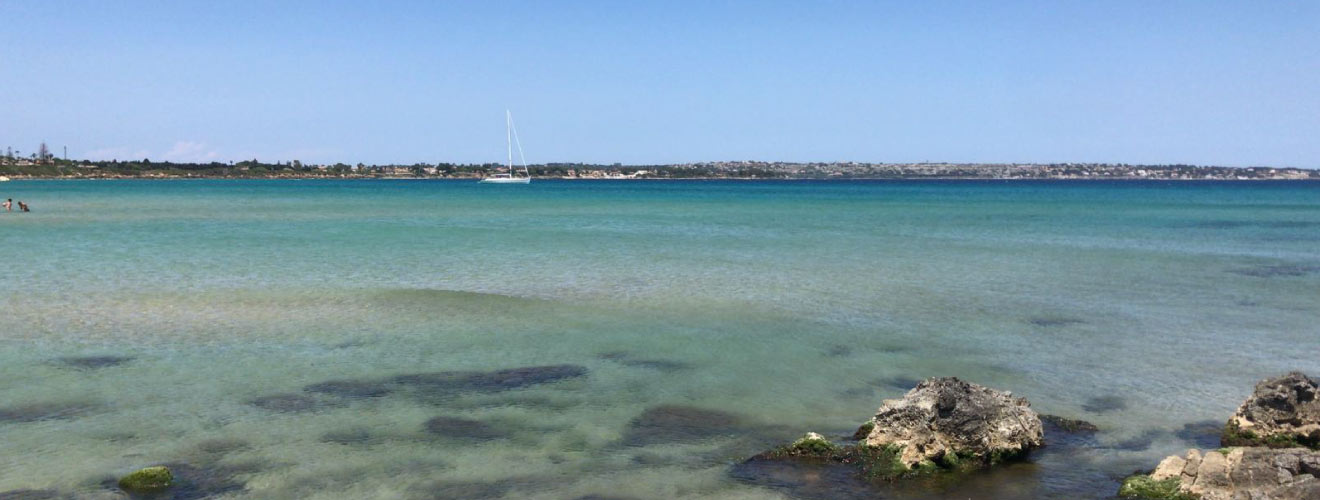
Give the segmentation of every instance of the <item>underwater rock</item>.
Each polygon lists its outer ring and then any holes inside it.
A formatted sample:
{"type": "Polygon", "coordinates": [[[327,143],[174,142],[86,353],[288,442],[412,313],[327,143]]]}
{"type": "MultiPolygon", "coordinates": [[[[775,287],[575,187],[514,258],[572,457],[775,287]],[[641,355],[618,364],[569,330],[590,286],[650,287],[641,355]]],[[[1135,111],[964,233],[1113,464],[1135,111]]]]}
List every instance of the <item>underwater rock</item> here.
{"type": "Polygon", "coordinates": [[[1248,499],[1299,500],[1320,498],[1320,451],[1299,448],[1275,449],[1257,448],[1230,448],[1214,451],[1189,450],[1184,457],[1172,456],[1165,458],[1150,475],[1135,475],[1125,480],[1119,494],[1124,498],[1227,500],[1248,499]]]}
{"type": "Polygon", "coordinates": [[[1147,429],[1136,435],[1109,444],[1106,448],[1118,450],[1131,451],[1143,451],[1149,449],[1155,441],[1167,435],[1168,433],[1167,429],[1147,429]]]}
{"type": "Polygon", "coordinates": [[[418,498],[441,500],[476,500],[502,498],[521,498],[528,495],[510,494],[514,492],[542,492],[564,486],[562,478],[541,476],[514,476],[487,482],[480,481],[442,480],[418,486],[410,489],[418,498]]]}
{"type": "Polygon", "coordinates": [[[399,375],[391,380],[398,384],[422,388],[434,392],[448,393],[469,391],[476,392],[494,392],[515,389],[588,375],[588,369],[580,365],[560,365],[534,366],[485,372],[475,371],[449,371],[399,375]]]}
{"type": "Polygon", "coordinates": [[[1056,328],[1069,326],[1077,324],[1083,324],[1086,322],[1077,318],[1049,316],[1043,316],[1041,317],[1034,317],[1029,319],[1030,323],[1036,326],[1048,328],[1056,328]]]}
{"type": "Polygon", "coordinates": [[[906,391],[911,389],[920,384],[923,380],[904,376],[895,376],[877,380],[876,379],[875,384],[881,386],[899,389],[906,391]]]}
{"type": "Polygon", "coordinates": [[[906,467],[912,468],[935,462],[972,460],[984,464],[991,464],[1022,455],[1043,444],[1043,427],[1040,419],[1027,400],[1013,397],[1009,393],[966,382],[954,377],[927,378],[900,399],[886,400],[871,420],[873,426],[864,443],[873,448],[901,447],[900,460],[906,467]]]}
{"type": "Polygon", "coordinates": [[[153,493],[165,490],[173,484],[174,477],[170,469],[165,466],[152,466],[135,471],[119,479],[117,483],[120,488],[129,493],[153,493]]]}
{"type": "Polygon", "coordinates": [[[327,432],[321,436],[320,441],[328,443],[347,445],[361,445],[370,444],[378,440],[366,429],[360,428],[347,429],[327,432]]]}
{"type": "Polygon", "coordinates": [[[1246,268],[1231,269],[1227,272],[1246,276],[1263,278],[1286,277],[1298,277],[1320,272],[1320,266],[1316,266],[1292,264],[1277,264],[1275,265],[1259,265],[1246,268]]]}
{"type": "Polygon", "coordinates": [[[1040,415],[1043,428],[1045,442],[1050,446],[1056,446],[1060,445],[1071,447],[1093,446],[1097,444],[1096,435],[1099,431],[1098,427],[1088,421],[1067,418],[1055,415],[1040,415]]]}
{"type": "Polygon", "coordinates": [[[379,381],[369,380],[331,380],[306,386],[302,389],[307,392],[326,394],[350,399],[373,398],[387,395],[394,390],[386,384],[379,381]]]}
{"type": "Polygon", "coordinates": [[[294,413],[314,410],[318,407],[318,403],[314,398],[300,394],[284,393],[264,396],[253,399],[248,402],[251,405],[263,409],[276,412],[289,413],[294,413]]]}
{"type": "Polygon", "coordinates": [[[1085,411],[1100,414],[1112,411],[1122,410],[1127,408],[1127,404],[1126,400],[1119,396],[1113,395],[1091,397],[1081,406],[1085,411]]]}
{"type": "Polygon", "coordinates": [[[1195,448],[1215,448],[1219,446],[1221,442],[1224,426],[1217,422],[1213,421],[1201,421],[1184,424],[1181,430],[1174,431],[1174,435],[1180,439],[1192,443],[1195,448]]]}
{"type": "Polygon", "coordinates": [[[445,406],[452,409],[463,409],[516,407],[539,411],[556,412],[562,411],[582,405],[583,401],[574,398],[556,397],[526,394],[516,395],[497,394],[483,394],[461,399],[447,400],[445,406]]]}
{"type": "Polygon", "coordinates": [[[465,380],[465,386],[475,390],[494,391],[513,389],[584,376],[589,372],[586,368],[578,365],[553,365],[551,366],[538,366],[501,370],[478,374],[465,380]]]}
{"type": "Polygon", "coordinates": [[[509,435],[507,431],[478,420],[445,416],[438,416],[428,420],[423,426],[429,433],[450,438],[476,440],[487,440],[503,438],[509,435]]]}
{"type": "Polygon", "coordinates": [[[681,405],[662,405],[647,409],[631,421],[623,437],[624,443],[631,446],[643,446],[662,443],[690,442],[725,436],[737,435],[749,431],[751,426],[740,416],[721,411],[681,405]]]}
{"type": "Polygon", "coordinates": [[[420,497],[437,500],[480,500],[504,498],[512,488],[511,484],[500,481],[491,482],[469,481],[443,481],[433,483],[424,489],[425,493],[420,497]]]}
{"type": "Polygon", "coordinates": [[[96,369],[117,366],[131,361],[135,359],[134,357],[118,356],[81,356],[77,357],[63,357],[54,359],[56,362],[70,367],[81,369],[96,369]]]}
{"type": "Polygon", "coordinates": [[[60,500],[68,497],[55,490],[44,490],[23,489],[21,490],[13,490],[0,492],[0,500],[60,500]]]}
{"type": "Polygon", "coordinates": [[[251,447],[248,442],[236,439],[209,439],[197,443],[195,446],[196,450],[204,454],[213,455],[223,455],[238,451],[242,451],[251,447]]]}
{"type": "Polygon", "coordinates": [[[853,354],[853,350],[851,346],[840,344],[835,344],[827,349],[825,353],[827,357],[846,357],[853,354]]]}
{"type": "Polygon", "coordinates": [[[643,358],[637,357],[629,353],[621,351],[600,354],[597,358],[613,361],[625,366],[640,368],[652,369],[665,372],[672,372],[684,370],[692,368],[692,365],[683,362],[667,360],[643,358]]]}
{"type": "Polygon", "coordinates": [[[172,462],[158,466],[169,469],[173,476],[171,486],[164,490],[141,495],[135,492],[133,496],[155,500],[196,500],[213,498],[229,493],[239,492],[246,489],[246,485],[235,478],[235,474],[256,472],[260,467],[219,466],[199,467],[188,463],[172,462]]]}
{"type": "Polygon", "coordinates": [[[1300,372],[1292,372],[1282,376],[1265,380],[1257,384],[1252,394],[1238,409],[1225,426],[1222,442],[1226,446],[1265,446],[1279,448],[1298,446],[1320,449],[1320,383],[1300,372]]]}
{"type": "Polygon", "coordinates": [[[1071,433],[1084,433],[1093,434],[1099,430],[1097,426],[1087,421],[1076,419],[1072,419],[1055,415],[1041,415],[1039,416],[1043,423],[1049,424],[1064,432],[1071,433]]]}
{"type": "Polygon", "coordinates": [[[855,466],[836,462],[810,462],[798,460],[785,460],[759,455],[730,467],[729,475],[736,480],[747,484],[764,487],[787,493],[793,498],[816,500],[864,499],[884,498],[873,483],[864,479],[855,466]]]}
{"type": "Polygon", "coordinates": [[[88,402],[59,402],[38,403],[9,407],[0,407],[0,423],[24,423],[48,420],[60,420],[77,418],[93,411],[98,405],[88,402]]]}
{"type": "Polygon", "coordinates": [[[408,386],[433,386],[449,388],[458,388],[467,380],[482,373],[475,371],[443,371],[439,372],[418,373],[399,375],[392,378],[391,381],[397,384],[408,386]]]}
{"type": "MultiPolygon", "coordinates": [[[[737,480],[790,493],[792,497],[829,499],[846,498],[883,498],[877,487],[883,482],[926,475],[941,470],[940,466],[927,462],[916,468],[909,468],[900,460],[901,448],[896,446],[875,447],[862,443],[839,445],[831,442],[818,433],[810,432],[794,442],[757,455],[729,469],[730,476],[737,480]]],[[[947,465],[951,468],[960,466],[956,462],[947,465]]]]}

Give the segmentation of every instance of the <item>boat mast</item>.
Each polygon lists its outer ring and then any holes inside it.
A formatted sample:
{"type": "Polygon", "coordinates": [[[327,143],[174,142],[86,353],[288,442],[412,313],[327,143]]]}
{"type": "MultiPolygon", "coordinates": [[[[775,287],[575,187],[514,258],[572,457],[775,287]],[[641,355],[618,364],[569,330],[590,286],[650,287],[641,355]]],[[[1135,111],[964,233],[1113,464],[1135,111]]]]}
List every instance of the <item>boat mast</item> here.
{"type": "MultiPolygon", "coordinates": [[[[509,117],[509,121],[512,132],[514,143],[519,151],[521,164],[524,168],[524,174],[530,179],[530,173],[526,163],[525,157],[516,128],[516,124],[512,122],[510,113],[509,117]]],[[[510,173],[512,174],[512,169],[510,173]]]]}
{"type": "Polygon", "coordinates": [[[511,116],[511,112],[506,109],[506,143],[508,150],[508,168],[510,177],[512,177],[512,140],[511,131],[512,127],[511,116]]]}

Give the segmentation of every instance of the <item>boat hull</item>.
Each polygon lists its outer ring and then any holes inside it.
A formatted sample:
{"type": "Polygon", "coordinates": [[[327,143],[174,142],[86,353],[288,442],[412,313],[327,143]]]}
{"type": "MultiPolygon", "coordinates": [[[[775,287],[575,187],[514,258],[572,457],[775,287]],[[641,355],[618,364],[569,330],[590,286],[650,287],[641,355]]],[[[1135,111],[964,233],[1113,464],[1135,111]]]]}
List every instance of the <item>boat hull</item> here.
{"type": "Polygon", "coordinates": [[[517,178],[485,178],[479,181],[480,183],[499,184],[530,184],[530,178],[524,177],[519,177],[517,178]]]}

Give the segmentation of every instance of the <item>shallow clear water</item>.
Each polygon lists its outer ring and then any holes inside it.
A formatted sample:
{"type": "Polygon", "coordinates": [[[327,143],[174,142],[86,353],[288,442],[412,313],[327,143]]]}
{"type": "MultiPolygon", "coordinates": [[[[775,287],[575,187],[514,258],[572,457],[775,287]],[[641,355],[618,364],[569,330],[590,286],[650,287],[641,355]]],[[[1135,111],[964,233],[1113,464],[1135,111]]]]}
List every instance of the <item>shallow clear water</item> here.
{"type": "Polygon", "coordinates": [[[900,395],[913,378],[950,374],[1026,396],[1040,412],[1090,420],[1103,428],[1098,445],[954,484],[881,490],[892,498],[1108,497],[1123,474],[1196,444],[1180,431],[1189,422],[1225,420],[1258,379],[1294,369],[1320,373],[1320,183],[539,181],[527,187],[444,181],[16,181],[0,185],[0,196],[28,201],[34,212],[0,216],[0,490],[49,489],[86,496],[105,495],[102,479],[155,463],[189,463],[223,477],[211,492],[234,498],[573,498],[590,494],[653,498],[773,498],[787,493],[732,479],[729,467],[772,442],[810,430],[847,434],[886,398],[900,395]],[[492,388],[437,391],[392,380],[398,375],[455,370],[481,371],[568,364],[587,373],[492,388]],[[731,412],[739,424],[703,435],[638,438],[635,418],[665,404],[731,412]],[[480,421],[490,436],[461,438],[426,428],[437,415],[480,421]],[[253,403],[276,394],[298,395],[296,410],[253,403]],[[308,385],[349,379],[368,389],[318,391],[308,385]],[[109,361],[68,360],[88,356],[117,356],[109,361]]]}

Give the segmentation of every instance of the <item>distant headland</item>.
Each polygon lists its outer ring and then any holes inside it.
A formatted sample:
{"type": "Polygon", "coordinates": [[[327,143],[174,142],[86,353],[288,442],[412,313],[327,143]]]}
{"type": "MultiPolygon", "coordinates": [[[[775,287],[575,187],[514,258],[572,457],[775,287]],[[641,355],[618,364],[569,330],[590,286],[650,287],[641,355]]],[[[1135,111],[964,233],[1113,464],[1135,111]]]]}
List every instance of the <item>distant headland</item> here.
{"type": "MultiPolygon", "coordinates": [[[[1320,179],[1320,170],[1295,168],[1081,163],[1031,164],[1023,163],[901,163],[728,161],[678,164],[648,165],[553,163],[528,165],[533,178],[574,179],[1137,179],[1163,180],[1283,180],[1320,179]]],[[[487,177],[504,169],[500,164],[417,163],[408,165],[322,164],[305,164],[299,161],[269,163],[258,160],[200,163],[158,162],[147,159],[130,161],[72,160],[47,156],[25,158],[0,155],[0,175],[16,179],[37,178],[99,179],[140,178],[416,178],[475,179],[487,177]]]]}

